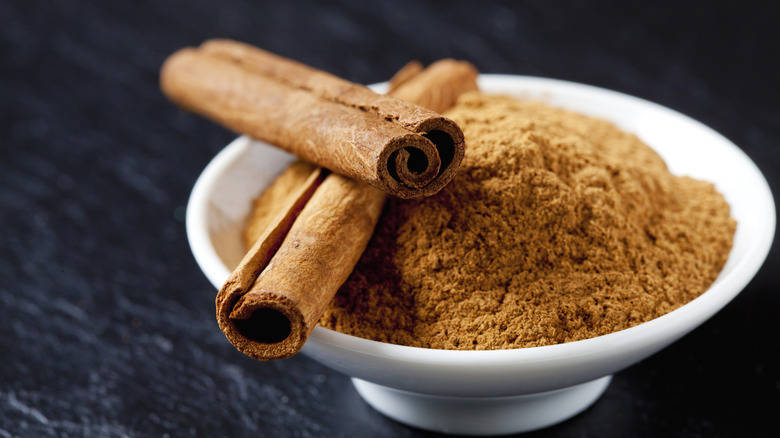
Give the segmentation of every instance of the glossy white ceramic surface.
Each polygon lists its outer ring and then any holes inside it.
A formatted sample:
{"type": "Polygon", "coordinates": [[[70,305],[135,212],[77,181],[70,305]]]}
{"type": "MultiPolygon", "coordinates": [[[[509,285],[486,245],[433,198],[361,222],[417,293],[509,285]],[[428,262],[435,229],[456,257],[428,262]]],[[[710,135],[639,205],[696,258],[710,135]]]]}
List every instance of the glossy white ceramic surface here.
{"type": "MultiPolygon", "coordinates": [[[[636,134],[664,157],[673,173],[712,181],[729,202],[738,225],[730,257],[720,276],[706,293],[679,309],[647,323],[626,330],[591,339],[559,345],[525,349],[490,351],[448,351],[406,347],[366,340],[317,327],[302,352],[328,366],[358,380],[355,385],[368,402],[390,417],[422,428],[459,433],[493,434],[535,429],[559,422],[589,406],[605,390],[610,375],[655,353],[700,325],[733,299],[753,277],[768,253],[775,231],[775,208],[768,185],[757,167],[739,148],[717,133],[693,119],[659,105],[613,91],[556,80],[515,76],[481,75],[480,86],[484,92],[508,94],[536,100],[610,120],[625,130],[636,134]],[[499,423],[483,421],[485,405],[497,412],[548,410],[552,403],[567,415],[516,415],[530,420],[499,423]],[[551,391],[555,397],[521,397],[551,391]],[[444,420],[453,414],[463,419],[451,424],[444,420]],[[404,409],[399,402],[417,406],[415,410],[404,409]],[[467,415],[470,397],[475,415],[467,415]],[[484,404],[486,396],[495,402],[484,404]]],[[[197,180],[187,208],[187,233],[196,261],[210,280],[218,289],[242,256],[239,235],[253,198],[292,160],[291,156],[263,143],[240,137],[218,154],[197,180]]]]}
{"type": "Polygon", "coordinates": [[[353,383],[361,396],[372,406],[385,415],[398,421],[421,428],[440,432],[479,436],[490,435],[499,435],[536,430],[565,420],[585,410],[601,396],[611,381],[611,375],[602,378],[557,390],[515,396],[495,397],[465,397],[441,396],[411,392],[385,387],[358,379],[353,379],[353,383]]]}

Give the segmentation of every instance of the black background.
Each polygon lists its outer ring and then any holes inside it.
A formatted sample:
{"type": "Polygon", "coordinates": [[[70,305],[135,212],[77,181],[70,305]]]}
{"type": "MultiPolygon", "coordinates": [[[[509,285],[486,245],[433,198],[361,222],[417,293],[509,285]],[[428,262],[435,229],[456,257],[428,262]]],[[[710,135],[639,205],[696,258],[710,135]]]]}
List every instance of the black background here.
{"type": "MultiPolygon", "coordinates": [[[[470,60],[483,72],[555,77],[614,89],[660,103],[698,119],[734,141],[759,165],[776,193],[780,187],[780,66],[780,3],[654,1],[650,2],[527,2],[485,3],[390,1],[377,2],[141,1],[39,1],[3,0],[0,9],[0,437],[329,436],[414,437],[428,434],[398,424],[373,411],[359,398],[347,378],[303,357],[269,363],[254,362],[230,346],[214,322],[214,290],[193,261],[186,239],[183,218],[189,191],[202,168],[235,134],[174,108],[157,89],[158,70],[164,58],[175,50],[216,36],[245,41],[361,83],[382,82],[412,58],[426,63],[446,56],[470,60]]],[[[776,242],[766,264],[746,290],[714,318],[666,350],[616,375],[605,395],[588,411],[564,423],[528,436],[760,436],[780,430],[780,364],[778,360],[780,260],[776,242]]]]}

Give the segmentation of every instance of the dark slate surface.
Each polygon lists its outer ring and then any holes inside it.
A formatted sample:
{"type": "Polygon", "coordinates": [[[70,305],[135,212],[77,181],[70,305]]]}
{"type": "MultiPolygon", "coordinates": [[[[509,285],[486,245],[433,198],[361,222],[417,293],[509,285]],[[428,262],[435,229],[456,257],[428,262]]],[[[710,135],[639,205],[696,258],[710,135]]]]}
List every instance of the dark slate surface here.
{"type": "MultiPolygon", "coordinates": [[[[176,49],[216,36],[244,40],[364,84],[384,80],[412,57],[427,62],[444,57],[470,59],[484,72],[536,75],[576,81],[614,89],[655,101],[697,118],[730,138],[759,164],[776,192],[780,186],[779,3],[765,2],[748,7],[706,2],[655,1],[628,9],[576,2],[543,2],[491,4],[381,2],[368,6],[359,1],[321,2],[192,1],[136,2],[7,0],[0,3],[0,363],[0,437],[325,436],[415,437],[428,435],[388,420],[364,404],[346,378],[302,356],[275,363],[258,363],[234,351],[217,328],[213,315],[214,291],[192,259],[185,236],[183,216],[188,194],[200,170],[234,135],[199,118],[183,114],[163,99],[157,88],[157,72],[164,57],[176,49]]],[[[780,363],[778,359],[780,260],[776,243],[764,268],[740,296],[709,322],[666,350],[617,375],[605,395],[588,411],[562,424],[529,436],[757,436],[780,429],[780,363]]]]}

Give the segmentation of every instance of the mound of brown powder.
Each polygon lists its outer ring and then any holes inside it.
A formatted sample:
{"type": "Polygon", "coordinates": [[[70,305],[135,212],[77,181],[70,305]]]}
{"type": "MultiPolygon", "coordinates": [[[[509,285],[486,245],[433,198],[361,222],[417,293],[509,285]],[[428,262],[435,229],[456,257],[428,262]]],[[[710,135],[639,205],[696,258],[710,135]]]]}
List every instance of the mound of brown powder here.
{"type": "Polygon", "coordinates": [[[414,201],[391,199],[362,259],[319,323],[326,327],[364,338],[412,346],[445,349],[502,349],[548,345],[584,339],[617,331],[656,318],[694,299],[709,287],[725,263],[736,227],[726,202],[710,183],[670,175],[663,160],[639,139],[602,120],[515,99],[474,93],[464,96],[448,115],[464,129],[467,142],[466,156],[457,178],[434,197],[414,201]]]}
{"type": "MultiPolygon", "coordinates": [[[[358,337],[412,346],[449,349],[501,349],[548,345],[588,338],[616,331],[656,318],[694,299],[710,286],[726,261],[735,228],[726,203],[710,183],[671,175],[660,157],[636,137],[621,131],[612,124],[578,114],[509,98],[474,93],[464,96],[448,115],[463,128],[467,142],[466,156],[457,178],[434,197],[416,201],[389,199],[373,237],[359,263],[319,324],[358,337]]],[[[257,199],[244,236],[247,247],[252,245],[276,211],[314,167],[299,162],[284,172],[271,188],[257,199]]]]}

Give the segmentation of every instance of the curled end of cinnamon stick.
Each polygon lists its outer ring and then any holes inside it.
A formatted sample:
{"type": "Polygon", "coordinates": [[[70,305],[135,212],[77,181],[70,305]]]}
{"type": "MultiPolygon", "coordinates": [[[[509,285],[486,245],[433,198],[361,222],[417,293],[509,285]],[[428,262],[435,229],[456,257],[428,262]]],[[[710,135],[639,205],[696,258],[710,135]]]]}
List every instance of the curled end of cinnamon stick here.
{"type": "Polygon", "coordinates": [[[379,171],[380,178],[392,194],[401,198],[416,198],[430,196],[438,192],[453,179],[465,153],[463,132],[454,122],[444,117],[436,117],[426,120],[417,127],[418,134],[396,138],[382,153],[378,162],[385,164],[379,171]]]}
{"type": "Polygon", "coordinates": [[[299,352],[306,340],[309,331],[306,326],[305,317],[285,297],[278,294],[266,293],[250,293],[241,297],[233,308],[226,323],[231,326],[232,335],[237,337],[232,342],[244,353],[261,360],[279,359],[289,357],[299,352]]]}
{"type": "Polygon", "coordinates": [[[385,163],[384,172],[380,172],[386,179],[385,183],[392,188],[394,193],[407,189],[411,191],[418,191],[435,179],[441,166],[440,155],[434,143],[422,136],[415,134],[410,134],[405,136],[394,138],[382,152],[378,162],[385,163]]]}
{"type": "MultiPolygon", "coordinates": [[[[380,170],[380,177],[389,188],[389,192],[401,198],[410,198],[430,196],[438,192],[453,179],[465,153],[464,137],[460,128],[451,120],[444,117],[429,117],[416,126],[414,130],[432,143],[435,150],[435,157],[431,158],[427,150],[406,147],[382,163],[387,163],[387,171],[380,170]],[[424,166],[429,166],[424,170],[419,169],[424,166]]],[[[441,113],[452,107],[461,94],[478,89],[477,79],[478,70],[468,62],[445,59],[432,64],[426,69],[422,69],[419,63],[413,62],[404,67],[391,81],[389,94],[396,98],[415,103],[432,111],[441,113]]]]}

